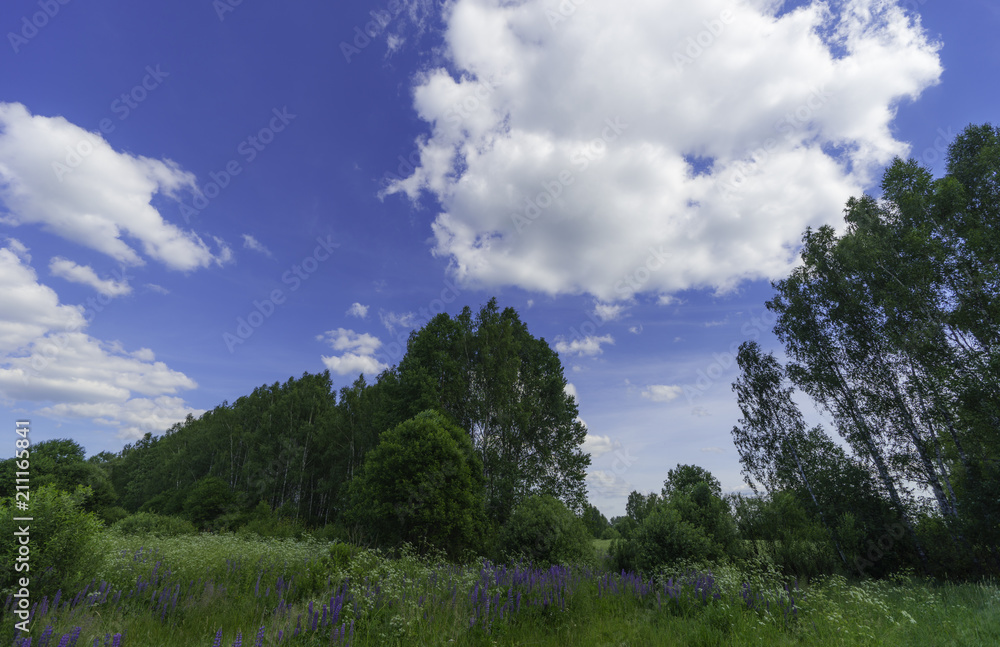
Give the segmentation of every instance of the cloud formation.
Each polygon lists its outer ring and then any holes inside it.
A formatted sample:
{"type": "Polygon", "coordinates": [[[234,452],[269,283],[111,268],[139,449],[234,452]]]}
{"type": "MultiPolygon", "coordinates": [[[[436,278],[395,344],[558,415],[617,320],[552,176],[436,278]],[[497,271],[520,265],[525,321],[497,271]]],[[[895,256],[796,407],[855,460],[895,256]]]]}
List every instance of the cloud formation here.
{"type": "Polygon", "coordinates": [[[131,293],[132,289],[127,280],[101,279],[90,266],[82,266],[70,260],[60,257],[54,257],[50,262],[49,269],[51,274],[69,281],[90,286],[103,295],[109,297],[116,297],[131,293]]]}
{"type": "Polygon", "coordinates": [[[642,397],[657,402],[670,402],[683,394],[683,387],[675,385],[650,385],[641,393],[642,397]]]}
{"type": "MultiPolygon", "coordinates": [[[[95,313],[81,306],[62,305],[54,290],[40,283],[25,246],[16,240],[9,240],[0,250],[0,291],[4,296],[4,307],[0,312],[0,400],[53,403],[39,410],[42,415],[75,419],[92,419],[114,431],[120,438],[135,439],[147,432],[159,433],[190,414],[199,415],[204,411],[189,408],[176,393],[198,387],[193,380],[156,359],[152,350],[145,348],[129,352],[117,341],[103,341],[86,334],[85,330],[95,313]]],[[[90,268],[59,258],[53,260],[53,273],[74,277],[82,282],[96,281],[95,287],[112,289],[99,280],[90,268]]]]}
{"type": "Polygon", "coordinates": [[[638,294],[668,295],[688,288],[730,289],[744,279],[783,277],[796,261],[795,249],[805,227],[839,223],[845,200],[870,185],[878,169],[909,148],[892,136],[892,122],[899,103],[914,99],[940,78],[939,45],[928,39],[916,17],[891,0],[839,0],[829,3],[813,2],[783,12],[783,3],[770,1],[602,0],[558,4],[547,0],[455,0],[447,5],[444,54],[449,66],[430,69],[417,78],[412,105],[431,132],[417,141],[420,162],[413,174],[390,183],[382,194],[402,193],[415,201],[426,191],[442,206],[432,225],[434,254],[450,260],[449,271],[463,285],[479,287],[516,286],[549,294],[589,293],[606,303],[629,300],[638,294]]]}
{"type": "Polygon", "coordinates": [[[0,219],[5,224],[17,226],[35,224],[56,235],[103,253],[125,265],[139,266],[145,263],[142,253],[174,270],[188,271],[226,262],[230,253],[224,245],[216,255],[198,235],[167,222],[151,202],[157,195],[174,199],[181,190],[197,191],[195,177],[170,160],[159,160],[115,151],[100,135],[86,131],[63,118],[33,115],[20,103],[0,103],[0,199],[9,210],[0,219]],[[141,252],[126,242],[126,238],[139,242],[141,252]]]}
{"type": "Polygon", "coordinates": [[[373,376],[389,367],[385,364],[379,362],[374,356],[375,351],[381,346],[381,341],[372,335],[366,333],[362,334],[349,329],[339,328],[317,336],[319,340],[329,343],[334,351],[345,351],[342,355],[324,356],[320,357],[328,369],[340,375],[356,375],[361,373],[373,376]]]}

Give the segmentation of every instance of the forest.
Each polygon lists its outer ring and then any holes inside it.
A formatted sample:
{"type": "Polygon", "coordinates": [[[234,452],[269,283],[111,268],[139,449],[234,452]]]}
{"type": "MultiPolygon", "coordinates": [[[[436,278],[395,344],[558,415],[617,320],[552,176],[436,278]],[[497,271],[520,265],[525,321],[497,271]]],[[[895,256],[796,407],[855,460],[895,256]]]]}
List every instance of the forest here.
{"type": "MultiPolygon", "coordinates": [[[[967,126],[949,148],[946,176],[937,179],[916,161],[897,159],[884,171],[880,195],[851,198],[845,206],[843,227],[808,229],[802,237],[801,262],[789,276],[775,282],[767,308],[776,315],[777,353],[748,340],[740,348],[733,392],[743,414],[731,431],[751,495],[725,494],[715,476],[697,465],[665,466],[661,492],[631,492],[624,516],[608,519],[588,501],[585,480],[591,457],[582,450],[586,434],[556,351],[531,333],[516,311],[492,299],[475,313],[468,305],[456,316],[441,314],[410,334],[404,359],[369,383],[362,377],[337,392],[327,371],[276,382],[112,452],[90,456],[72,439],[50,440],[31,446],[32,498],[38,529],[32,564],[37,595],[67,591],[90,580],[88,540],[103,533],[167,537],[207,534],[333,542],[332,561],[347,564],[360,550],[377,549],[392,555],[432,555],[458,565],[488,558],[493,564],[580,565],[646,578],[690,568],[705,572],[725,565],[804,582],[833,576],[880,580],[906,573],[940,582],[977,581],[1000,574],[1000,128],[987,124],[967,126]],[[802,402],[821,410],[829,426],[807,424],[802,402]]],[[[3,532],[10,536],[17,458],[0,462],[3,532]]],[[[0,562],[0,592],[15,590],[13,543],[4,542],[0,562]]]]}

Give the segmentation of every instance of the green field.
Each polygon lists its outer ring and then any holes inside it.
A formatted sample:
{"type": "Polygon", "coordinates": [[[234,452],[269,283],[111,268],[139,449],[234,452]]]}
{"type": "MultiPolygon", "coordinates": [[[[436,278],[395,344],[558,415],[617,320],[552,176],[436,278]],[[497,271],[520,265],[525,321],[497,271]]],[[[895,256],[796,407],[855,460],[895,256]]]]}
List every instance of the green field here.
{"type": "MultiPolygon", "coordinates": [[[[95,583],[82,596],[75,591],[36,613],[32,627],[33,645],[57,645],[63,636],[78,634],[74,645],[111,644],[117,633],[120,647],[223,646],[240,645],[550,645],[554,646],[703,645],[1000,645],[1000,589],[994,584],[936,584],[902,576],[890,582],[850,582],[837,575],[786,589],[780,580],[727,567],[714,568],[711,576],[643,579],[579,566],[544,569],[476,563],[460,566],[405,553],[391,559],[379,553],[329,543],[201,534],[167,538],[117,535],[105,530],[91,564],[95,583]]],[[[14,619],[5,606],[2,638],[10,645],[14,619]]],[[[609,542],[595,542],[596,549],[605,551],[609,542]]]]}

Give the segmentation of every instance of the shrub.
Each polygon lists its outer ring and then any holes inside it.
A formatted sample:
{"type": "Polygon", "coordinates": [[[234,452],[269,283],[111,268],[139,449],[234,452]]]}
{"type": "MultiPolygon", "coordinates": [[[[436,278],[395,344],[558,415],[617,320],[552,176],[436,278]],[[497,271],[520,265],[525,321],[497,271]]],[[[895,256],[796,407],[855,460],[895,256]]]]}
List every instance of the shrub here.
{"type": "Polygon", "coordinates": [[[204,528],[226,511],[233,502],[233,493],[228,484],[218,477],[208,476],[198,481],[192,488],[185,501],[184,509],[187,516],[197,527],[204,528]]]}
{"type": "Polygon", "coordinates": [[[92,543],[100,531],[102,524],[95,514],[83,511],[91,492],[89,487],[78,486],[72,493],[57,490],[53,485],[44,485],[30,493],[31,522],[15,522],[13,517],[24,515],[13,508],[13,499],[4,499],[0,505],[0,534],[7,539],[0,544],[0,591],[8,593],[22,576],[30,579],[32,595],[51,595],[58,589],[73,590],[87,579],[86,567],[91,556],[92,543]],[[28,561],[16,562],[19,549],[14,533],[28,527],[30,541],[28,545],[30,552],[28,561]],[[28,570],[14,570],[17,563],[27,565],[28,570]]]}
{"type": "Polygon", "coordinates": [[[595,556],[592,538],[583,521],[577,517],[561,502],[550,495],[534,495],[524,500],[516,509],[501,531],[499,541],[502,553],[500,557],[515,559],[522,557],[541,565],[593,563],[595,556]]]}
{"type": "Polygon", "coordinates": [[[466,551],[480,547],[485,526],[484,486],[483,467],[468,435],[439,412],[428,410],[382,434],[378,445],[366,455],[362,470],[349,484],[350,506],[345,521],[361,526],[379,544],[395,547],[404,542],[425,548],[435,547],[445,551],[451,558],[457,558],[466,551]]]}
{"type": "Polygon", "coordinates": [[[632,570],[651,573],[679,560],[702,562],[720,557],[717,548],[703,530],[682,519],[680,512],[668,505],[662,504],[653,510],[628,540],[615,540],[611,546],[611,556],[616,565],[616,569],[632,570]]]}
{"type": "Polygon", "coordinates": [[[162,537],[194,534],[198,531],[190,521],[174,517],[145,512],[140,512],[124,518],[114,524],[111,529],[123,535],[149,534],[162,537]]]}

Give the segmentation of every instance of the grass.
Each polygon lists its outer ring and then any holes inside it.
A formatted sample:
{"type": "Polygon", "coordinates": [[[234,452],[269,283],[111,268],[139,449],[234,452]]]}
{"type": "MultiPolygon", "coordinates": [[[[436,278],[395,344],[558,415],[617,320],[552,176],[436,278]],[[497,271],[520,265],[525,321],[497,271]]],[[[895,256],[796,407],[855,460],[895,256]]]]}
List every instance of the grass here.
{"type": "MultiPolygon", "coordinates": [[[[710,575],[679,572],[649,579],[581,567],[542,569],[481,563],[459,566],[405,552],[392,559],[376,551],[332,552],[330,543],[312,541],[268,540],[228,535],[205,535],[168,538],[125,536],[104,532],[92,563],[94,586],[38,605],[32,625],[32,647],[111,645],[122,647],[223,646],[240,645],[513,645],[594,647],[638,645],[865,645],[1000,645],[1000,589],[994,584],[939,584],[902,576],[892,581],[849,581],[837,575],[813,581],[802,588],[787,586],[773,573],[744,573],[731,566],[715,567],[710,575]]],[[[13,617],[5,606],[0,638],[13,645],[13,617]]],[[[608,542],[595,542],[596,551],[606,551],[608,542]]]]}

